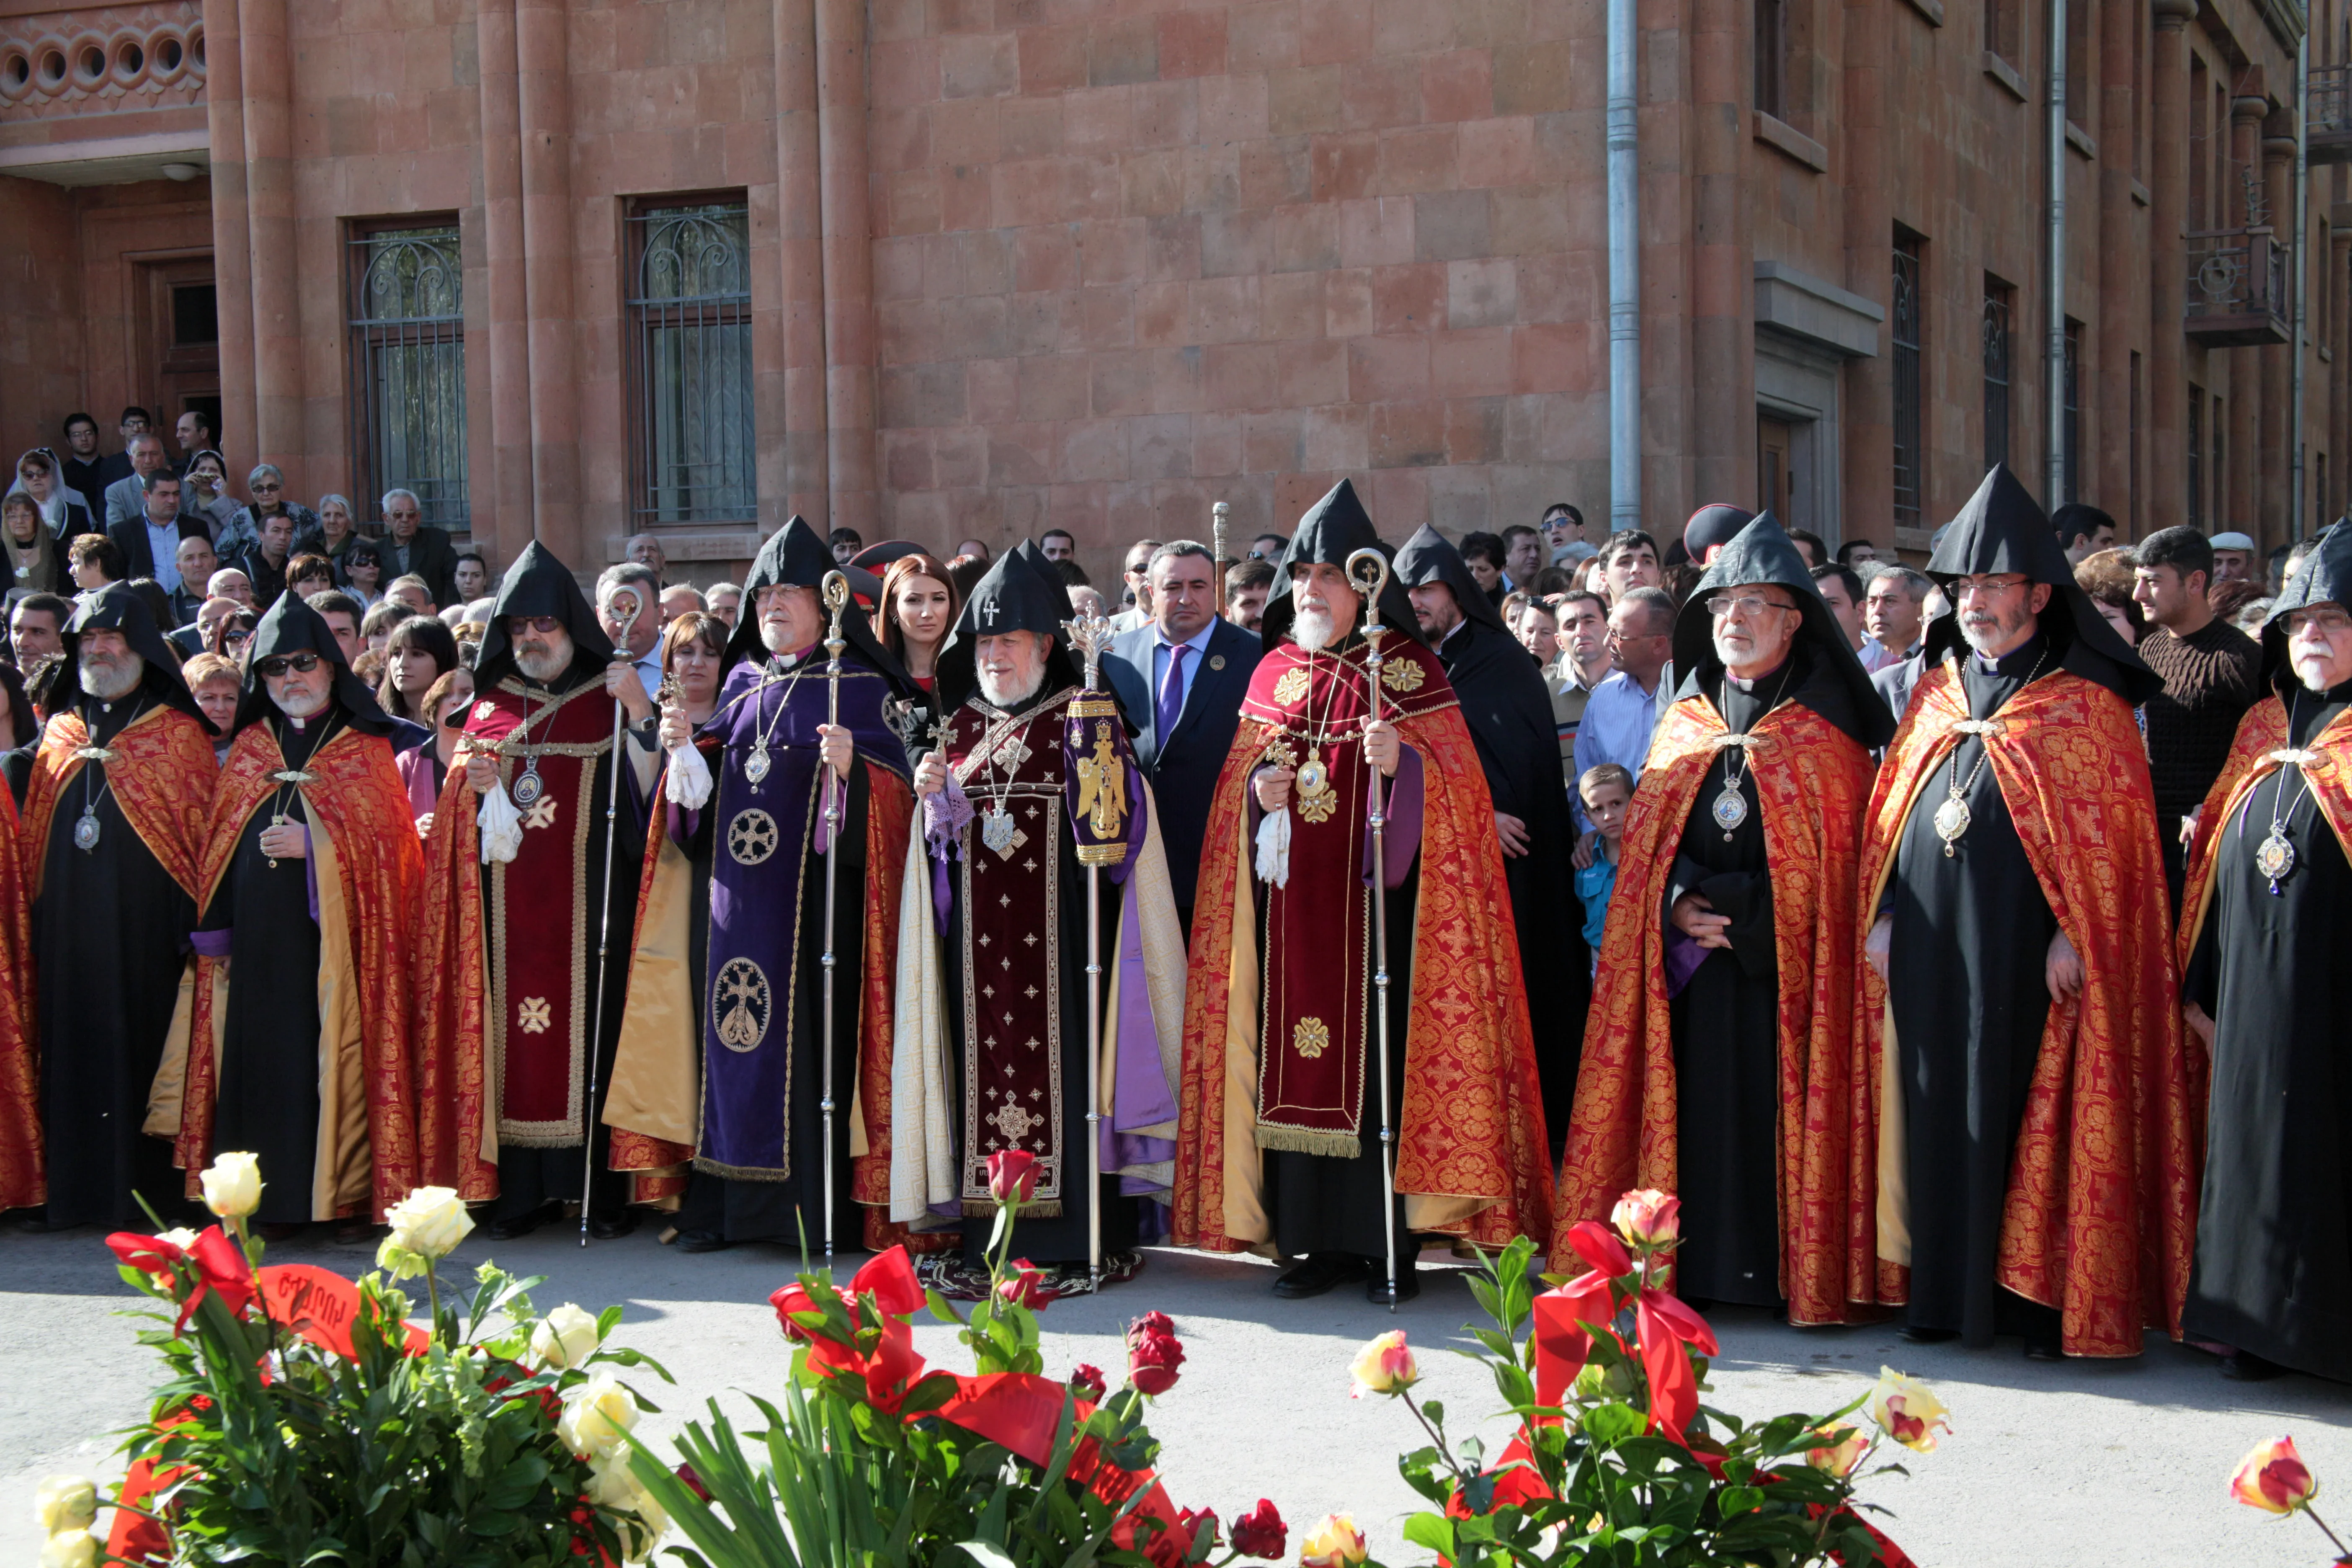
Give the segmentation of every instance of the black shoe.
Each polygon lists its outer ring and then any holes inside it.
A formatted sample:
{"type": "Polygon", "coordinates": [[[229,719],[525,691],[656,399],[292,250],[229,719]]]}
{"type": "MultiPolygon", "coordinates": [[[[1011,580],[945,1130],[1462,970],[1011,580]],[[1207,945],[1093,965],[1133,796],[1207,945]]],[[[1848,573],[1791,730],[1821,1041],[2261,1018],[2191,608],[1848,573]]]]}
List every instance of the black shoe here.
{"type": "Polygon", "coordinates": [[[2289,1369],[2247,1351],[2238,1350],[2222,1358],[2221,1375],[2231,1380],[2245,1382],[2265,1382],[2283,1375],[2289,1369]]]}
{"type": "Polygon", "coordinates": [[[612,1240],[623,1238],[634,1233],[639,1223],[637,1215],[632,1210],[625,1209],[616,1214],[602,1217],[592,1215],[588,1226],[589,1236],[599,1240],[612,1240]]]}
{"type": "Polygon", "coordinates": [[[1935,1344],[1951,1342],[1959,1337],[1958,1331],[1916,1326],[1906,1326],[1900,1331],[1903,1341],[1916,1344],[1935,1344]]]}
{"type": "Polygon", "coordinates": [[[1379,1306],[1393,1306],[1416,1299],[1421,1289],[1414,1267],[1408,1263],[1402,1263],[1392,1293],[1383,1261],[1373,1264],[1373,1276],[1366,1286],[1367,1301],[1379,1306]]]}
{"type": "Polygon", "coordinates": [[[1303,1300],[1323,1295],[1339,1285],[1367,1278],[1370,1261],[1350,1253],[1318,1253],[1289,1268],[1276,1280],[1272,1291],[1278,1299],[1303,1300]]]}
{"type": "Polygon", "coordinates": [[[2038,1362],[2062,1362],[2065,1359],[2062,1342],[2029,1337],[2026,1341],[2023,1352],[2026,1359],[2038,1362]]]}
{"type": "Polygon", "coordinates": [[[687,1253],[711,1253],[724,1250],[734,1245],[718,1233],[706,1230],[684,1231],[677,1236],[675,1244],[679,1251],[687,1253]]]}
{"type": "Polygon", "coordinates": [[[508,1241],[527,1236],[538,1228],[546,1216],[544,1209],[536,1209],[526,1213],[493,1220],[487,1228],[487,1237],[493,1241],[508,1241]]]}

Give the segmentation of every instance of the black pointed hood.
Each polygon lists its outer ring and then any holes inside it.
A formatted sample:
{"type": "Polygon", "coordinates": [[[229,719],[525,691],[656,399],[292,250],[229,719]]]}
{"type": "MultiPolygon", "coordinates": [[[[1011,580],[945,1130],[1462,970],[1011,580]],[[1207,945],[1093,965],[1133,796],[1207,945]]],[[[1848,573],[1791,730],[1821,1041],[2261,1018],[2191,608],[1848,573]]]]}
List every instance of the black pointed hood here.
{"type": "Polygon", "coordinates": [[[819,593],[822,615],[822,586],[827,574],[841,569],[853,595],[843,614],[843,636],[848,650],[889,679],[899,697],[918,691],[896,658],[883,649],[857,597],[879,599],[879,580],[861,569],[838,567],[824,539],[797,513],[764,542],[745,580],[743,605],[726,650],[724,664],[730,669],[745,658],[763,662],[771,656],[761,640],[758,604],[760,589],[779,584],[804,587],[819,593]]]}
{"type": "Polygon", "coordinates": [[[1870,750],[1882,749],[1893,736],[1895,717],[1874,690],[1799,551],[1772,512],[1767,510],[1745,523],[1702,574],[1677,614],[1673,633],[1673,657],[1681,682],[1675,696],[1717,695],[1727,672],[1715,649],[1706,599],[1717,592],[1751,584],[1771,584],[1790,593],[1802,616],[1795,645],[1805,650],[1816,676],[1793,694],[1870,750]]]}
{"type": "Polygon", "coordinates": [[[565,626],[574,645],[574,667],[587,662],[601,671],[615,653],[571,569],[536,539],[526,546],[501,578],[476,663],[477,688],[487,692],[503,679],[518,674],[506,630],[508,617],[553,616],[565,626]]]}
{"type": "MultiPolygon", "coordinates": [[[[1393,552],[1381,541],[1350,481],[1343,479],[1300,518],[1286,549],[1276,564],[1276,581],[1262,615],[1261,632],[1264,647],[1270,652],[1288,635],[1297,610],[1290,586],[1290,568],[1296,564],[1328,564],[1345,570],[1347,560],[1357,550],[1370,546],[1392,560],[1393,552]]],[[[1381,618],[1392,633],[1420,640],[1418,624],[1403,585],[1392,566],[1381,602],[1381,618]]]]}
{"type": "Polygon", "coordinates": [[[181,674],[181,657],[164,637],[144,598],[120,581],[84,596],[62,632],[63,663],[49,689],[59,707],[79,699],[79,647],[82,633],[109,629],[122,634],[129,647],[145,662],[140,689],[152,699],[186,713],[204,724],[208,736],[220,733],[204,715],[181,674]]]}
{"type": "Polygon", "coordinates": [[[1464,617],[1497,631],[1507,630],[1499,612],[1476,583],[1458,548],[1428,524],[1423,524],[1396,552],[1391,566],[1395,577],[1406,590],[1438,583],[1450,589],[1464,617]]]}
{"type": "Polygon", "coordinates": [[[2278,595],[2261,631],[2263,681],[2282,690],[2296,684],[2288,658],[2284,617],[2289,612],[2322,603],[2335,603],[2352,611],[2352,523],[2340,520],[2321,532],[2278,595]]]}
{"type": "Polygon", "coordinates": [[[941,712],[952,712],[979,692],[975,647],[981,637],[1011,631],[1032,631],[1050,637],[1041,693],[1049,694],[1079,683],[1079,666],[1069,649],[1065,624],[1076,614],[1056,568],[1032,542],[1024,541],[1000,555],[974,586],[938,656],[935,669],[935,689],[941,712]]]}
{"type": "Polygon", "coordinates": [[[256,721],[279,713],[256,668],[263,658],[310,651],[324,657],[333,667],[332,694],[350,727],[373,735],[390,736],[395,721],[383,711],[373,693],[350,668],[331,626],[306,603],[291,593],[282,594],[261,618],[248,641],[242,693],[231,732],[236,734],[256,721]]]}
{"type": "MultiPolygon", "coordinates": [[[[1952,582],[1962,576],[2018,573],[2053,590],[2039,619],[2062,668],[2114,691],[2134,708],[2161,691],[2162,680],[2127,647],[2077,584],[2045,511],[2006,465],[1996,465],[1944,531],[1925,571],[1952,598],[1952,582]]],[[[1953,652],[1967,656],[1955,603],[1925,633],[1924,659],[1930,668],[1953,652]]]]}
{"type": "Polygon", "coordinates": [[[1696,510],[1687,521],[1680,537],[1686,558],[1692,563],[1701,563],[1707,549],[1718,545],[1729,545],[1758,514],[1727,503],[1711,503],[1696,510]]]}

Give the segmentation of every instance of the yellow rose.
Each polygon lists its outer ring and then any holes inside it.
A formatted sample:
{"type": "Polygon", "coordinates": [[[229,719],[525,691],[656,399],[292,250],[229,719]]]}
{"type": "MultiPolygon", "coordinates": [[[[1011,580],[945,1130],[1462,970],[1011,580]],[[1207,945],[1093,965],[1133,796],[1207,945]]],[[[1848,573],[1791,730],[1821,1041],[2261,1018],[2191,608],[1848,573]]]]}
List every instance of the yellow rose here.
{"type": "Polygon", "coordinates": [[[86,1531],[95,1522],[98,1502],[95,1485],[84,1477],[55,1476],[42,1479],[36,1491],[37,1511],[45,1533],[52,1535],[71,1531],[86,1531]]]}
{"type": "Polygon", "coordinates": [[[1669,1246],[1679,1239],[1679,1199],[1658,1190],[1632,1190],[1623,1194],[1612,1211],[1612,1223],[1629,1244],[1654,1247],[1669,1246]]]}
{"type": "Polygon", "coordinates": [[[39,1568],[94,1568],[98,1561],[98,1543],[96,1538],[86,1530],[52,1534],[45,1544],[38,1561],[39,1568]]]}
{"type": "Polygon", "coordinates": [[[599,1508],[616,1512],[633,1512],[644,1494],[629,1468],[625,1451],[614,1451],[591,1464],[591,1476],[586,1493],[589,1500],[599,1508]]]}
{"type": "Polygon", "coordinates": [[[2234,1500],[2283,1516],[2308,1504],[2317,1489],[2316,1481],[2289,1436],[2259,1443],[2242,1460],[2230,1480],[2230,1493],[2234,1500]]]}
{"type": "Polygon", "coordinates": [[[245,1218],[257,1211],[264,1184],[259,1177],[257,1156],[250,1152],[225,1152],[216,1156],[211,1166],[200,1174],[205,1199],[209,1211],[223,1218],[245,1218]]]}
{"type": "Polygon", "coordinates": [[[1301,1542],[1299,1563],[1302,1568],[1341,1568],[1364,1562],[1368,1554],[1367,1540],[1355,1524],[1350,1514],[1340,1512],[1324,1515],[1307,1533],[1301,1542]]]}
{"type": "Polygon", "coordinates": [[[1919,1453],[1933,1452],[1937,1444],[1937,1427],[1948,1431],[1948,1410],[1923,1384],[1883,1366],[1881,1378],[1872,1390],[1867,1407],[1872,1419],[1889,1437],[1919,1453]]]}
{"type": "Polygon", "coordinates": [[[445,1187],[416,1188],[385,1215],[392,1231],[379,1250],[379,1265],[402,1277],[416,1271],[414,1267],[402,1267],[407,1258],[436,1263],[454,1249],[474,1229],[474,1222],[454,1190],[445,1187]]]}
{"type": "Polygon", "coordinates": [[[1388,1394],[1400,1393],[1418,1381],[1417,1364],[1402,1331],[1391,1331],[1375,1338],[1361,1349],[1350,1366],[1355,1384],[1350,1396],[1360,1398],[1368,1394],[1388,1394]]]}
{"type": "Polygon", "coordinates": [[[572,1303],[565,1303],[549,1313],[534,1329],[530,1343],[530,1354],[544,1366],[559,1369],[578,1367],[600,1347],[597,1320],[572,1303]]]}
{"type": "Polygon", "coordinates": [[[1869,1447],[1868,1440],[1857,1427],[1815,1427],[1815,1432],[1824,1439],[1823,1445],[1811,1449],[1806,1454],[1807,1464],[1839,1479],[1849,1477],[1869,1447]]]}
{"type": "Polygon", "coordinates": [[[633,1394],[608,1372],[600,1370],[564,1396],[562,1412],[557,1422],[557,1436],[580,1458],[591,1460],[609,1458],[624,1450],[623,1435],[634,1427],[641,1414],[633,1394]]]}

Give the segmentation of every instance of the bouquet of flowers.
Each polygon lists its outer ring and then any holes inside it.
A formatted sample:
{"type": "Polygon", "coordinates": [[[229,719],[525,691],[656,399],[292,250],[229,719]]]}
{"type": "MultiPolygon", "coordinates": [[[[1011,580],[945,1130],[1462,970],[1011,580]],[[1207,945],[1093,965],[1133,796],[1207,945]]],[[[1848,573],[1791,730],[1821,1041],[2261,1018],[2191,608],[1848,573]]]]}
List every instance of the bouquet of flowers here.
{"type": "MultiPolygon", "coordinates": [[[[1115,1392],[1100,1370],[1081,1364],[1064,1380],[1046,1377],[1037,1317],[1054,1300],[1041,1269],[1012,1255],[1015,1215],[1035,1188],[1034,1157],[1015,1151],[990,1157],[991,1191],[998,1210],[987,1253],[990,1290],[967,1319],[919,1282],[903,1247],[877,1256],[842,1289],[823,1274],[804,1273],[770,1299],[794,1352],[780,1404],[753,1398],[766,1428],[743,1436],[713,1400],[708,1423],[690,1423],[678,1441],[678,1469],[632,1439],[634,1476],[693,1544],[671,1550],[696,1568],[904,1568],[950,1561],[959,1568],[1178,1568],[1212,1562],[1220,1536],[1214,1514],[1176,1510],[1150,1470],[1160,1447],[1144,1423],[1149,1403],[1178,1383],[1185,1353],[1169,1318],[1151,1311],[1128,1329],[1126,1376],[1115,1392]],[[974,1376],[929,1369],[913,1347],[911,1317],[923,1309],[954,1324],[975,1359],[974,1376]]],[[[1281,1557],[1286,1531],[1271,1503],[1237,1521],[1220,1568],[1242,1556],[1281,1557]]]]}
{"type": "MultiPolygon", "coordinates": [[[[1751,1424],[1699,1402],[1717,1341],[1702,1317],[1660,1287],[1678,1235],[1678,1200],[1656,1192],[1633,1192],[1620,1201],[1612,1230],[1589,1220],[1574,1227],[1571,1243],[1589,1271],[1571,1279],[1530,1274],[1533,1247],[1522,1237],[1493,1259],[1471,1287],[1494,1325],[1472,1330],[1478,1349],[1462,1352],[1486,1365],[1518,1432],[1491,1468],[1478,1437],[1449,1445],[1443,1405],[1411,1394],[1419,1369],[1401,1331],[1374,1339],[1354,1363],[1355,1393],[1400,1399],[1432,1439],[1399,1460],[1403,1478],[1440,1510],[1410,1516],[1404,1538],[1460,1568],[1597,1565],[1758,1564],[1790,1568],[1830,1563],[1908,1568],[1908,1559],[1858,1516],[1857,1482],[1904,1468],[1874,1461],[1885,1441],[1921,1453],[1933,1451],[1948,1414],[1926,1387],[1886,1368],[1877,1384],[1827,1415],[1790,1414],[1751,1424]]],[[[1363,1536],[1340,1514],[1311,1531],[1307,1568],[1339,1568],[1367,1560],[1363,1536]]]]}
{"type": "MultiPolygon", "coordinates": [[[[207,1205],[222,1222],[205,1231],[110,1237],[125,1280],[169,1308],[141,1338],[163,1356],[170,1377],[156,1393],[151,1420],[125,1438],[132,1469],[118,1499],[109,1556],[128,1562],[205,1564],[246,1562],[515,1568],[645,1560],[667,1522],[625,1462],[626,1434],[647,1406],[614,1375],[617,1368],[655,1365],[636,1352],[606,1345],[622,1310],[593,1315],[568,1302],[541,1316],[527,1293],[536,1283],[483,1264],[464,1311],[442,1300],[436,1267],[473,1228],[463,1205],[448,1189],[421,1188],[394,1208],[376,1271],[354,1283],[311,1266],[261,1268],[262,1246],[246,1228],[262,1189],[253,1155],[226,1153],[203,1177],[207,1205]],[[430,1329],[409,1325],[410,1300],[394,1282],[423,1277],[430,1329]]],[[[55,1523],[44,1492],[56,1562],[93,1561],[95,1489],[59,1479],[55,1523]]]]}

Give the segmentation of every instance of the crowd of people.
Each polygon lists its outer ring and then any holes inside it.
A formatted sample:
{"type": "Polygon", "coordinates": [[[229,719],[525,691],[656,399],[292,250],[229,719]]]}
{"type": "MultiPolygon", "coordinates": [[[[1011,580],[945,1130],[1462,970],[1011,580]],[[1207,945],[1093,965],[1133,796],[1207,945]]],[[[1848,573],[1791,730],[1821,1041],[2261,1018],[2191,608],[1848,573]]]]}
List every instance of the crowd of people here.
{"type": "Polygon", "coordinates": [[[2021,1338],[2028,1356],[2132,1356],[2153,1328],[2214,1350],[2231,1376],[2352,1375],[2342,1300],[2352,1191],[2336,1159],[2333,931],[2352,890],[2352,528],[2258,561],[2250,539],[2168,527],[2128,547],[2094,508],[2048,514],[1998,468],[1915,566],[1712,504],[1666,542],[1629,531],[1590,541],[1572,505],[1499,534],[1386,541],[1344,480],[1283,536],[1136,542],[1116,584],[1090,584],[1068,532],[946,553],[791,521],[738,584],[677,584],[653,535],[593,582],[533,542],[497,579],[395,489],[363,526],[343,497],[301,507],[265,465],[235,503],[198,416],[181,420],[179,465],[127,414],[119,465],[78,416],[70,459],[27,452],[5,502],[11,594],[0,909],[0,1209],[47,1228],[172,1216],[218,1150],[260,1154],[265,1227],[360,1234],[416,1184],[454,1186],[504,1239],[565,1216],[608,1239],[653,1216],[684,1253],[761,1242],[909,1249],[949,1294],[983,1289],[995,1153],[1023,1156],[1023,1247],[1062,1292],[1124,1279],[1153,1242],[1281,1258],[1275,1295],[1410,1298],[1423,1246],[1551,1245],[1638,1187],[1679,1196],[1678,1291],[1811,1325],[1896,1319],[1914,1340],[2021,1338]]]}

